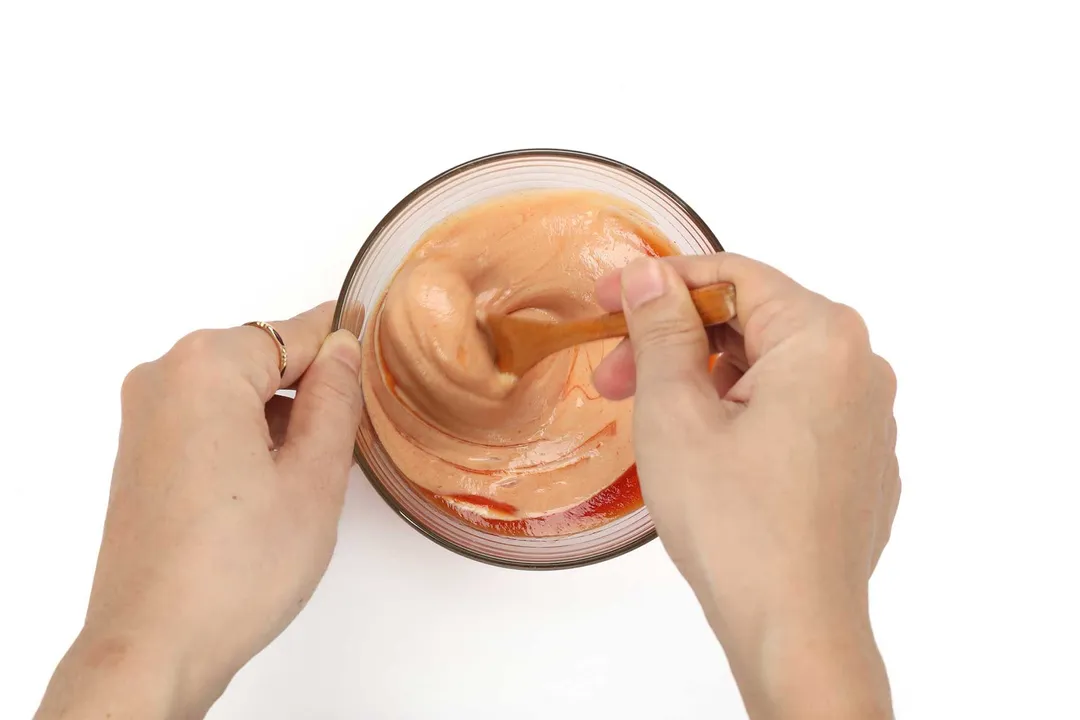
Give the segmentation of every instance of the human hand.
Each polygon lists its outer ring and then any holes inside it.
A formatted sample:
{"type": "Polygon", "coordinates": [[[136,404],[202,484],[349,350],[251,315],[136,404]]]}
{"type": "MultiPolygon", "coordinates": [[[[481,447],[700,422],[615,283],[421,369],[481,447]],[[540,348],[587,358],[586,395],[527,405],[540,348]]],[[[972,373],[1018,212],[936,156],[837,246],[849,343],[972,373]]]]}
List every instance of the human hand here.
{"type": "Polygon", "coordinates": [[[327,304],[275,325],[288,349],[285,377],[279,377],[278,348],[264,329],[248,327],[195,332],[181,340],[164,357],[133,369],[123,384],[120,438],[102,544],[84,628],[53,677],[37,718],[201,718],[238,670],[292,622],[320,581],[333,552],[360,413],[360,343],[345,330],[329,335],[333,305],[327,304]],[[298,383],[295,402],[274,392],[298,383]]]}
{"type": "Polygon", "coordinates": [[[752,717],[890,717],[888,685],[868,622],[868,581],[888,538],[900,495],[893,412],[895,376],[887,363],[872,352],[865,326],[856,312],[809,291],[772,268],[728,252],[711,256],[640,260],[598,281],[597,299],[607,311],[626,311],[630,337],[598,366],[593,379],[600,393],[613,400],[635,395],[634,444],[643,495],[664,546],[697,595],[715,632],[724,646],[752,717]],[[704,331],[686,289],[723,281],[735,283],[737,316],[731,324],[704,331]],[[711,374],[707,369],[710,341],[722,354],[711,374]]]}

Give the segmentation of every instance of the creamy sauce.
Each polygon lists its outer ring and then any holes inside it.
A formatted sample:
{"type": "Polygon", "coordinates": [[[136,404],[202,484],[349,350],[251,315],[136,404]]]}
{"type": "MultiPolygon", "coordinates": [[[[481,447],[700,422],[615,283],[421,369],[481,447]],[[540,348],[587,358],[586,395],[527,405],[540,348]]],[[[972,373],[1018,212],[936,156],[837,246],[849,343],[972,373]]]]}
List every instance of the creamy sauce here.
{"type": "Polygon", "coordinates": [[[363,384],[366,407],[379,439],[401,472],[436,501],[479,526],[506,534],[565,534],[585,526],[583,506],[597,510],[588,516],[606,523],[615,509],[598,507],[599,498],[618,496],[621,514],[640,506],[631,446],[632,401],[610,402],[600,397],[590,383],[592,371],[617,340],[602,341],[564,351],[545,360],[518,380],[497,372],[480,324],[487,313],[519,313],[555,319],[577,319],[601,313],[592,296],[596,278],[645,254],[671,254],[670,245],[637,208],[617,198],[587,190],[522,192],[485,201],[450,217],[424,234],[394,277],[363,337],[363,384]],[[512,523],[531,519],[547,520],[524,530],[512,523]],[[619,492],[600,493],[620,480],[619,492]]]}

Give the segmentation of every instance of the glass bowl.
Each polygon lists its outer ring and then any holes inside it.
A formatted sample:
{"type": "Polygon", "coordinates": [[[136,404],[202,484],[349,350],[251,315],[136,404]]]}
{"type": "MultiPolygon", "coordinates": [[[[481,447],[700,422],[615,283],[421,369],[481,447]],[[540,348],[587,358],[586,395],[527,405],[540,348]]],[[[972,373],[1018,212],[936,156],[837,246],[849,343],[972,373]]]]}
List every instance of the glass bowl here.
{"type": "MultiPolygon", "coordinates": [[[[333,329],[345,328],[362,337],[367,321],[363,308],[375,308],[399,266],[427,230],[450,215],[484,199],[503,194],[535,189],[578,188],[605,192],[636,204],[681,254],[705,254],[723,250],[710,228],[688,205],[659,182],[624,163],[585,153],[565,150],[531,149],[498,153],[466,162],[429,180],[407,196],[384,217],[363,244],[347,274],[336,307],[333,329]]],[[[378,439],[365,408],[355,445],[355,459],[380,496],[407,522],[435,542],[468,558],[505,567],[540,570],[577,567],[613,558],[641,546],[656,537],[654,526],[644,506],[597,528],[557,537],[510,537],[481,530],[432,502],[397,469],[378,439]]]]}

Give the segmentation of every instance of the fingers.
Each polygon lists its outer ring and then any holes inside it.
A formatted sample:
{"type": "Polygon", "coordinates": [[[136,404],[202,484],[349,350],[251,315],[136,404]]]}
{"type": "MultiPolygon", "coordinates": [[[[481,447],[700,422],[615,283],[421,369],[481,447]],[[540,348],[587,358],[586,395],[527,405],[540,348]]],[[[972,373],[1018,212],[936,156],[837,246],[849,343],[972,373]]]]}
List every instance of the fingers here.
{"type": "Polygon", "coordinates": [[[299,476],[306,482],[328,483],[327,490],[335,497],[343,497],[348,470],[351,464],[352,449],[362,409],[360,380],[361,354],[358,339],[346,330],[339,330],[326,339],[298,385],[284,445],[279,452],[279,461],[299,470],[299,476]]]}
{"type": "Polygon", "coordinates": [[[623,270],[620,268],[603,275],[595,283],[595,300],[605,312],[619,312],[623,310],[622,301],[621,275],[623,270]]]}
{"type": "MultiPolygon", "coordinates": [[[[214,388],[219,392],[224,388],[251,388],[261,408],[280,388],[293,385],[311,363],[330,328],[333,312],[333,303],[325,303],[291,319],[272,323],[284,342],[287,354],[286,373],[281,376],[279,347],[269,332],[259,327],[243,326],[220,330],[199,330],[189,334],[176,343],[163,357],[151,364],[183,378],[181,385],[192,387],[214,388]]],[[[222,400],[231,407],[232,400],[222,400]]]]}
{"type": "MultiPolygon", "coordinates": [[[[736,316],[728,325],[745,337],[751,352],[743,352],[750,363],[804,323],[810,315],[820,311],[822,298],[807,290],[779,271],[765,264],[728,252],[702,256],[669,256],[660,261],[671,267],[690,289],[722,282],[732,282],[736,287],[736,316]]],[[[616,311],[621,308],[615,303],[615,288],[623,271],[617,270],[599,279],[596,284],[595,295],[597,303],[607,311],[616,311]]]]}
{"type": "MultiPolygon", "coordinates": [[[[619,401],[633,396],[636,388],[636,370],[632,345],[628,339],[624,339],[619,345],[602,360],[593,373],[593,383],[598,392],[608,400],[619,401]]],[[[709,333],[711,350],[719,349],[723,351],[711,373],[712,378],[720,397],[725,398],[736,382],[740,379],[747,368],[741,337],[725,325],[708,328],[706,331],[729,330],[725,346],[717,343],[713,334],[709,333]]],[[[745,398],[727,398],[739,402],[745,402],[745,398]]]]}
{"type": "Polygon", "coordinates": [[[633,396],[636,388],[636,370],[634,359],[633,348],[629,340],[624,338],[613,351],[608,354],[596,368],[593,375],[593,383],[598,392],[608,400],[622,400],[633,396]]]}
{"type": "Polygon", "coordinates": [[[305,372],[314,359],[330,330],[334,309],[334,302],[326,302],[288,320],[270,323],[283,338],[287,353],[287,362],[284,377],[280,373],[278,346],[269,333],[259,327],[245,326],[226,330],[225,343],[240,365],[244,375],[259,392],[264,402],[269,400],[277,390],[293,385],[305,372]]]}
{"type": "Polygon", "coordinates": [[[671,267],[657,259],[641,258],[628,265],[621,274],[622,305],[626,314],[636,373],[636,399],[642,412],[664,413],[663,408],[682,402],[699,402],[713,392],[708,372],[709,344],[702,324],[685,285],[671,267]]]}

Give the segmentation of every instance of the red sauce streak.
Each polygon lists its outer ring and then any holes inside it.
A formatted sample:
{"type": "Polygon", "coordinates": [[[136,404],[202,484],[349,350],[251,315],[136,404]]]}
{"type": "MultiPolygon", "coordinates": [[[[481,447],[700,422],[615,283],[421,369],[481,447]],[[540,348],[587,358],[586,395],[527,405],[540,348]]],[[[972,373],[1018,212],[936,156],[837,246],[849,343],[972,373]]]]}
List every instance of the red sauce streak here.
{"type": "MultiPolygon", "coordinates": [[[[635,511],[643,506],[636,465],[630,466],[618,479],[606,488],[581,504],[567,510],[539,517],[513,520],[503,520],[484,517],[447,502],[447,498],[415,486],[421,492],[443,511],[461,519],[482,530],[500,535],[519,537],[545,537],[571,534],[595,528],[635,511]]],[[[450,497],[467,502],[490,507],[494,510],[510,513],[515,512],[513,507],[480,496],[456,495],[450,497]]]]}

